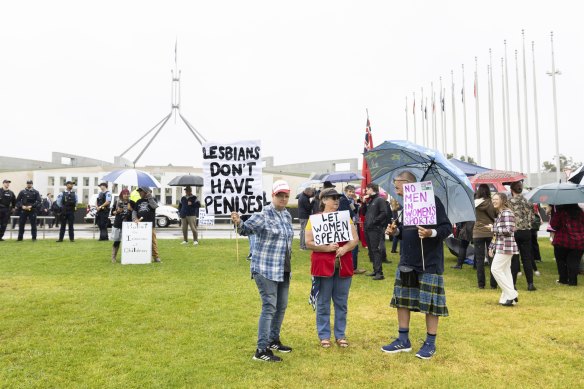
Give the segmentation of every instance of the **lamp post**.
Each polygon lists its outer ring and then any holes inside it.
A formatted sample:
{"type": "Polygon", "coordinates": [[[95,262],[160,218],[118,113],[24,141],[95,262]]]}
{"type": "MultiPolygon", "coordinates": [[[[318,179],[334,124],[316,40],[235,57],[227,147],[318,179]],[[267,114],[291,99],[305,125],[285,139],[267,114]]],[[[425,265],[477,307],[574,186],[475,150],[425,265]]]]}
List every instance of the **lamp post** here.
{"type": "Polygon", "coordinates": [[[556,163],[556,181],[560,183],[560,172],[561,168],[560,164],[559,143],[558,127],[557,110],[556,84],[556,74],[561,76],[561,72],[555,68],[555,64],[553,42],[553,30],[551,33],[551,50],[552,64],[552,68],[551,72],[547,72],[548,75],[552,77],[553,95],[554,113],[555,135],[555,141],[556,151],[555,155],[556,163]]]}

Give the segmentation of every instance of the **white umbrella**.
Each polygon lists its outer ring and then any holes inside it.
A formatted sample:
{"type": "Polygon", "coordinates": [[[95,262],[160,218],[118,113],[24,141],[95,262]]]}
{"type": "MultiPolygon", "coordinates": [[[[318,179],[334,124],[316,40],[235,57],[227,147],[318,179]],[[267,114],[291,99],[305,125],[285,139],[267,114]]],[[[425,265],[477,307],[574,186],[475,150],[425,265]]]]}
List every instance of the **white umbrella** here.
{"type": "Polygon", "coordinates": [[[134,169],[124,169],[113,171],[102,178],[103,181],[111,182],[124,185],[130,186],[156,188],[160,188],[161,186],[157,179],[150,174],[146,172],[140,170],[134,169]]]}

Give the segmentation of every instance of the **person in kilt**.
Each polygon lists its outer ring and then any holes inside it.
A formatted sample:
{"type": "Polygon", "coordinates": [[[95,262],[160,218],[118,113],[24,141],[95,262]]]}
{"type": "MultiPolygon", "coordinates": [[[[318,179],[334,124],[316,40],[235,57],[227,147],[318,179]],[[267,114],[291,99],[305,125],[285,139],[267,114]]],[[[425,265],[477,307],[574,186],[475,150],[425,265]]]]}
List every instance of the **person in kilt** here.
{"type": "MultiPolygon", "coordinates": [[[[388,345],[382,347],[382,351],[388,353],[410,352],[412,350],[409,334],[410,312],[420,312],[426,315],[427,338],[415,356],[422,359],[430,359],[436,352],[435,344],[437,333],[439,316],[448,316],[443,278],[444,264],[443,241],[452,233],[452,225],[447,216],[445,208],[439,198],[435,197],[437,225],[431,226],[403,226],[393,223],[387,227],[386,234],[401,240],[400,261],[396,274],[394,289],[390,305],[397,309],[399,329],[399,335],[397,339],[388,345]],[[423,243],[423,252],[421,248],[423,243]]],[[[395,191],[399,196],[403,196],[403,184],[417,182],[415,175],[408,171],[404,171],[394,179],[395,191]]]]}

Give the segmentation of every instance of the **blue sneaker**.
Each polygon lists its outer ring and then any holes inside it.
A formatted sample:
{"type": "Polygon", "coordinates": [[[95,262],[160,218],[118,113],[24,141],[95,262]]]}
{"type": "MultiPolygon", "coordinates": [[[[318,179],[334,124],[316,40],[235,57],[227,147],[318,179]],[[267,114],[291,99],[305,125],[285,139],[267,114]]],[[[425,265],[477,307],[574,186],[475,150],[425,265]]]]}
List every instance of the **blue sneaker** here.
{"type": "Polygon", "coordinates": [[[412,350],[410,341],[409,340],[405,343],[398,339],[395,339],[391,344],[381,347],[382,352],[390,353],[409,352],[412,350]]]}
{"type": "Polygon", "coordinates": [[[420,358],[421,359],[431,359],[435,353],[436,352],[436,348],[434,344],[429,344],[431,343],[424,342],[422,346],[418,352],[416,353],[416,357],[420,358]]]}

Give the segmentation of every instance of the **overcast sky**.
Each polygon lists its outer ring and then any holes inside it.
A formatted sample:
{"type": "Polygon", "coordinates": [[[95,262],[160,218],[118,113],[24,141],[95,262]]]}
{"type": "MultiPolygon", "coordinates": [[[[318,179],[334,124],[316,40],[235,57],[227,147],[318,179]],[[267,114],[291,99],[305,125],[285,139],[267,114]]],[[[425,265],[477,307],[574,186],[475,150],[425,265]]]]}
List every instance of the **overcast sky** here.
{"type": "MultiPolygon", "coordinates": [[[[48,160],[52,151],[63,151],[111,161],[170,112],[170,69],[174,67],[174,45],[178,37],[178,63],[182,73],[182,113],[208,140],[229,141],[261,138],[264,156],[274,156],[276,164],[329,159],[360,157],[368,107],[376,146],[384,140],[405,138],[405,96],[409,98],[410,134],[413,126],[411,111],[412,92],[429,91],[431,81],[437,91],[440,75],[447,93],[448,152],[452,152],[450,71],[454,69],[457,124],[458,155],[462,155],[461,64],[465,64],[469,155],[477,159],[473,89],[474,56],[478,56],[482,165],[491,166],[488,143],[487,78],[488,50],[493,49],[496,138],[499,146],[497,167],[502,168],[501,65],[504,38],[508,40],[509,82],[514,169],[519,171],[514,50],[518,48],[521,62],[521,28],[526,30],[529,128],[532,171],[535,170],[535,127],[531,41],[535,41],[541,160],[551,160],[555,149],[551,77],[545,74],[551,67],[550,31],[554,30],[556,67],[563,72],[557,79],[560,152],[583,161],[581,120],[584,94],[584,29],[576,1],[313,1],[268,1],[50,1],[6,2],[0,17],[0,111],[1,155],[48,160]]],[[[137,164],[201,165],[201,148],[183,124],[170,121],[137,164]]],[[[522,65],[520,61],[520,101],[523,127],[525,123],[522,65]]],[[[133,160],[141,148],[135,148],[128,156],[133,160]]]]}

